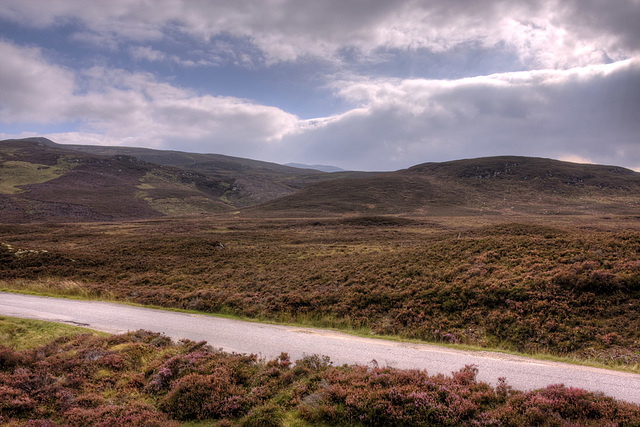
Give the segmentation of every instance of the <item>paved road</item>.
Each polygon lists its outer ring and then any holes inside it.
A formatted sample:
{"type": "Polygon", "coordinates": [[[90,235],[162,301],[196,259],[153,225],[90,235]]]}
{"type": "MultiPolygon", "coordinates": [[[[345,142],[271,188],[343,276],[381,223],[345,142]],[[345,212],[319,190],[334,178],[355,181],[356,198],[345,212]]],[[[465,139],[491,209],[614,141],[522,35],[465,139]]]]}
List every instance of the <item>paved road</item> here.
{"type": "Polygon", "coordinates": [[[498,377],[506,377],[507,383],[520,390],[529,390],[560,383],[593,391],[601,391],[612,397],[640,404],[640,375],[552,362],[541,361],[490,352],[467,352],[430,345],[403,343],[374,339],[367,339],[325,330],[253,323],[206,316],[150,309],[103,302],[81,301],[23,295],[0,292],[0,315],[37,319],[77,325],[113,333],[142,329],[163,333],[175,339],[186,338],[197,341],[205,340],[214,347],[230,352],[257,354],[265,358],[273,358],[286,351],[294,361],[306,355],[318,354],[330,356],[335,364],[369,364],[374,360],[381,366],[424,369],[433,374],[438,373],[449,374],[469,364],[475,364],[479,369],[478,379],[496,385],[498,377]]]}

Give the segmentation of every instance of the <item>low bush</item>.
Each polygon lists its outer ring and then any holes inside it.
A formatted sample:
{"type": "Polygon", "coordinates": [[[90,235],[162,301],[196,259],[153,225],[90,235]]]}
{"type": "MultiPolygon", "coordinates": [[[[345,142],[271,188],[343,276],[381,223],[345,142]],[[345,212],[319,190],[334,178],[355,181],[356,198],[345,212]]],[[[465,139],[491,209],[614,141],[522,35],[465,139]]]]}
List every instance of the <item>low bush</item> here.
{"type": "Polygon", "coordinates": [[[58,339],[43,347],[18,351],[0,374],[0,425],[54,426],[177,426],[179,421],[216,421],[221,425],[264,426],[280,425],[292,419],[301,424],[396,426],[404,425],[509,426],[532,425],[640,425],[640,407],[579,389],[556,386],[526,393],[513,390],[502,380],[497,387],[478,381],[476,367],[468,366],[450,376],[430,375],[425,371],[395,369],[386,367],[344,366],[334,367],[326,357],[310,356],[293,363],[285,353],[275,360],[262,361],[251,355],[229,354],[214,350],[203,342],[182,341],[174,344],[164,337],[144,330],[128,334],[105,337],[80,336],[58,339]],[[81,374],[67,370],[70,365],[81,374]],[[122,361],[135,360],[133,364],[122,361]]]}
{"type": "Polygon", "coordinates": [[[146,304],[225,313],[256,318],[340,328],[361,328],[379,335],[390,334],[420,340],[478,345],[532,353],[541,352],[580,358],[593,358],[612,365],[640,366],[640,240],[635,222],[621,219],[607,227],[557,224],[498,223],[485,226],[457,225],[455,231],[430,221],[389,217],[360,217],[328,220],[249,220],[224,218],[95,225],[17,225],[8,229],[0,227],[0,242],[7,242],[14,251],[0,245],[2,287],[32,288],[37,292],[110,297],[146,304]],[[224,249],[215,248],[215,242],[223,242],[224,249]],[[14,255],[23,248],[24,257],[14,255]]]}
{"type": "Polygon", "coordinates": [[[171,389],[160,402],[159,408],[180,420],[233,418],[246,412],[249,406],[249,402],[240,389],[231,381],[229,373],[219,371],[208,375],[192,374],[184,376],[173,382],[171,389]]]}

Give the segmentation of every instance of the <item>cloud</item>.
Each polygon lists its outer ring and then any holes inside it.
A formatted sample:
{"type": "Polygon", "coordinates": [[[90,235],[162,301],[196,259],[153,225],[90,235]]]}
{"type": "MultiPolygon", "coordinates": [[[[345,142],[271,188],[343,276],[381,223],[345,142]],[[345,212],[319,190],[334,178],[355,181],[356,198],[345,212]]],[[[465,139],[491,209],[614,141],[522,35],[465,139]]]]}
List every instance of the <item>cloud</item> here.
{"type": "Polygon", "coordinates": [[[334,164],[349,169],[392,170],[423,162],[493,155],[515,154],[562,158],[579,158],[636,168],[640,167],[640,122],[636,119],[640,106],[640,59],[557,70],[553,69],[494,74],[455,80],[403,79],[359,77],[344,78],[333,83],[334,95],[353,107],[339,115],[305,120],[278,108],[235,97],[213,96],[161,81],[152,74],[100,67],[72,71],[51,62],[40,49],[0,41],[0,122],[7,124],[24,124],[25,133],[31,123],[74,124],[75,130],[47,134],[60,143],[85,143],[140,146],[226,154],[272,161],[334,164]]]}
{"type": "Polygon", "coordinates": [[[86,71],[102,89],[76,98],[73,103],[74,117],[84,115],[89,131],[102,133],[107,141],[123,140],[132,145],[165,148],[177,146],[186,151],[214,152],[232,154],[249,157],[261,156],[280,140],[283,134],[295,126],[298,118],[277,108],[257,104],[245,99],[196,94],[192,91],[156,81],[151,75],[130,73],[125,71],[96,68],[86,71]]]}
{"type": "Polygon", "coordinates": [[[361,106],[357,109],[324,121],[318,121],[304,133],[285,137],[290,145],[298,148],[297,154],[302,162],[310,160],[361,169],[396,169],[427,161],[439,161],[480,156],[513,154],[562,158],[587,158],[597,162],[637,167],[640,163],[640,124],[636,118],[640,107],[640,60],[628,60],[617,63],[564,70],[548,70],[498,74],[451,81],[410,79],[406,80],[383,79],[336,83],[338,94],[361,106]]]}
{"type": "Polygon", "coordinates": [[[148,46],[135,46],[130,49],[131,54],[133,58],[138,60],[155,61],[165,61],[168,55],[161,51],[156,50],[148,46]]]}
{"type": "Polygon", "coordinates": [[[460,46],[471,45],[512,51],[530,68],[567,68],[624,59],[638,54],[640,4],[635,0],[618,0],[612,3],[595,0],[532,0],[528,1],[494,0],[480,2],[473,0],[450,0],[446,2],[421,2],[413,0],[323,0],[264,0],[260,1],[242,0],[227,2],[160,0],[153,2],[118,0],[97,3],[80,0],[53,1],[47,0],[4,0],[0,8],[0,16],[26,25],[53,26],[78,20],[96,37],[119,38],[124,41],[141,42],[166,38],[177,32],[205,42],[214,41],[221,37],[236,39],[242,43],[248,41],[258,48],[267,64],[285,61],[294,61],[311,56],[337,61],[345,50],[355,49],[374,59],[377,50],[392,49],[406,50],[425,49],[434,52],[445,52],[460,46]]]}
{"type": "Polygon", "coordinates": [[[265,158],[280,141],[283,133],[295,126],[297,119],[293,116],[273,107],[257,105],[242,99],[226,97],[198,96],[186,93],[175,95],[170,88],[156,86],[156,94],[150,86],[145,90],[146,96],[142,97],[137,92],[121,91],[109,91],[102,94],[92,94],[76,100],[76,108],[83,110],[86,117],[85,131],[54,134],[47,135],[58,142],[63,143],[142,146],[163,149],[178,149],[186,151],[221,153],[254,158],[265,158]]]}
{"type": "Polygon", "coordinates": [[[176,55],[170,55],[149,46],[132,46],[129,50],[131,56],[137,61],[160,62],[171,62],[185,66],[190,67],[198,65],[211,65],[211,62],[200,60],[196,62],[191,60],[185,60],[176,55]]]}
{"type": "Polygon", "coordinates": [[[26,121],[33,120],[43,122],[59,121],[63,115],[58,108],[59,104],[64,104],[68,96],[73,92],[74,84],[74,76],[72,71],[47,63],[40,49],[33,47],[20,47],[6,41],[0,40],[0,93],[0,122],[26,121]]]}
{"type": "Polygon", "coordinates": [[[610,2],[605,2],[598,0],[570,0],[562,3],[563,16],[563,22],[567,29],[579,37],[599,40],[599,44],[608,45],[611,50],[619,49],[621,51],[638,53],[640,34],[640,27],[638,23],[640,19],[640,3],[636,0],[630,0],[610,2]]]}
{"type": "Polygon", "coordinates": [[[121,144],[167,148],[175,144],[186,150],[226,153],[231,151],[236,155],[259,157],[282,139],[283,134],[296,127],[298,118],[275,107],[256,104],[246,99],[197,94],[193,91],[157,81],[153,75],[146,73],[133,73],[123,70],[94,67],[74,73],[49,63],[38,49],[22,47],[0,41],[0,54],[4,58],[0,65],[0,123],[79,123],[79,131],[48,135],[62,143],[82,143],[82,138],[88,139],[83,143],[121,144]]]}

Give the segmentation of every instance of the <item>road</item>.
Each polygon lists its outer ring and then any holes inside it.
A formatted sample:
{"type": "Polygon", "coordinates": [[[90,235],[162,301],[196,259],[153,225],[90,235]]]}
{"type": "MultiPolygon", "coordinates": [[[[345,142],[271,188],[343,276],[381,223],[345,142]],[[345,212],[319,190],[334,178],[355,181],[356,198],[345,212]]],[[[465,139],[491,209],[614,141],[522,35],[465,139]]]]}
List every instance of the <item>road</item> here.
{"type": "Polygon", "coordinates": [[[72,300],[24,295],[0,292],[0,315],[51,321],[82,326],[111,333],[120,333],[141,329],[160,332],[174,339],[206,340],[211,345],[229,352],[253,353],[265,358],[275,358],[282,352],[288,353],[293,360],[315,354],[329,356],[335,364],[371,364],[373,360],[380,366],[403,368],[423,369],[431,374],[442,373],[447,375],[471,363],[479,368],[478,379],[496,385],[500,376],[516,389],[527,390],[541,388],[551,384],[563,384],[592,391],[599,391],[618,399],[640,404],[640,375],[582,366],[537,360],[491,352],[470,352],[424,344],[414,344],[357,337],[335,331],[246,322],[215,317],[151,309],[104,302],[72,300]]]}

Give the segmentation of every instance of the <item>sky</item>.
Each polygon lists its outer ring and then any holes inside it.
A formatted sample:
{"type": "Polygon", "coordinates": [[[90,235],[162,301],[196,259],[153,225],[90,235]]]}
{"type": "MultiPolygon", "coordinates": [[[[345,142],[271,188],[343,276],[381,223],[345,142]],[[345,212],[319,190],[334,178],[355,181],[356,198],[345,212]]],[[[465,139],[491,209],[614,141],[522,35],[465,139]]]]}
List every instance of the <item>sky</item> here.
{"type": "Polygon", "coordinates": [[[1,0],[0,5],[0,139],[43,136],[62,144],[120,145],[229,155],[279,163],[291,162],[332,165],[351,170],[397,170],[417,164],[496,155],[525,155],[640,169],[640,0],[153,0],[1,0]]]}

